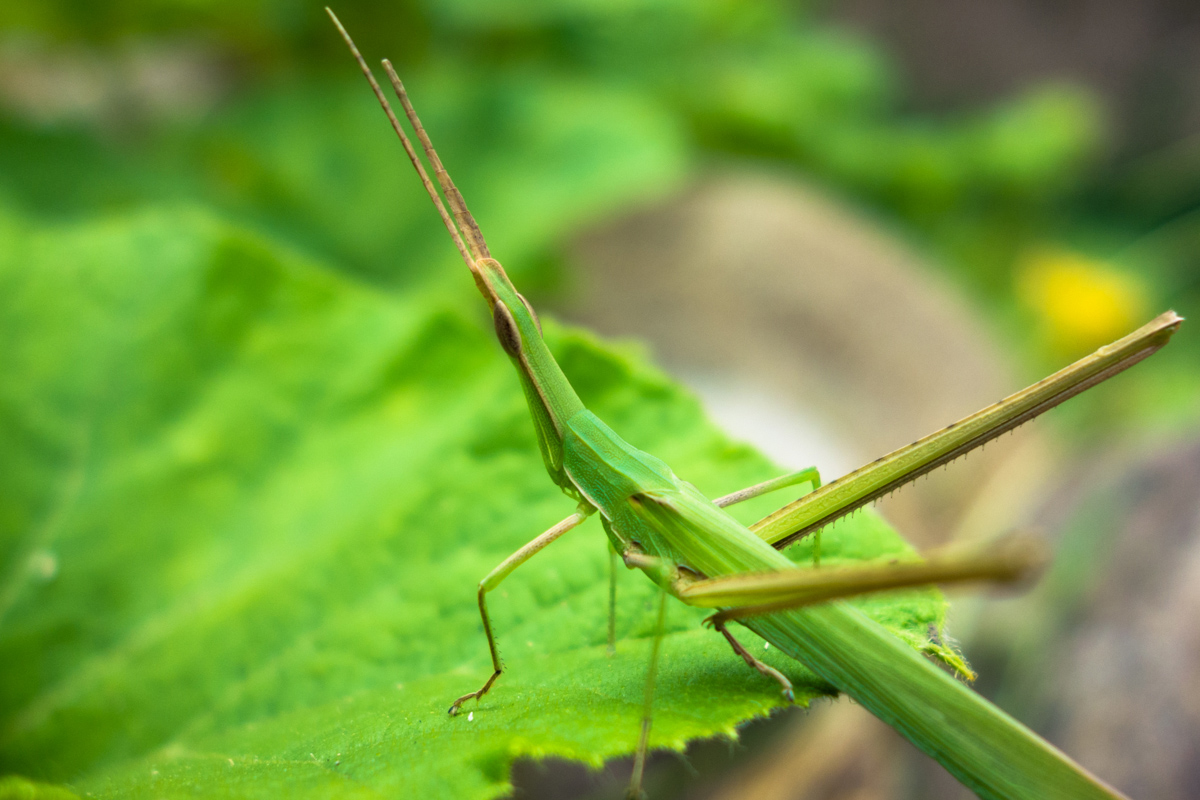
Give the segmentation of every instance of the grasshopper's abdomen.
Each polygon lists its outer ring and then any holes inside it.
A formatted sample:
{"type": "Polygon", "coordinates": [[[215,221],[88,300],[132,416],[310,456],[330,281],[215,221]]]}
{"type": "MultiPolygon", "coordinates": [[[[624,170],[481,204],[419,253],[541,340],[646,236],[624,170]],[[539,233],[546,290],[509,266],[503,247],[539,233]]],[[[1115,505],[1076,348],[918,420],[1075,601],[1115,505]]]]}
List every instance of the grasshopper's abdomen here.
{"type": "Polygon", "coordinates": [[[873,620],[843,601],[745,619],[744,624],[856,701],[937,760],[967,787],[986,800],[1079,800],[1091,798],[1110,800],[1117,793],[1079,770],[1055,747],[1028,732],[1025,726],[943,671],[873,620]]]}

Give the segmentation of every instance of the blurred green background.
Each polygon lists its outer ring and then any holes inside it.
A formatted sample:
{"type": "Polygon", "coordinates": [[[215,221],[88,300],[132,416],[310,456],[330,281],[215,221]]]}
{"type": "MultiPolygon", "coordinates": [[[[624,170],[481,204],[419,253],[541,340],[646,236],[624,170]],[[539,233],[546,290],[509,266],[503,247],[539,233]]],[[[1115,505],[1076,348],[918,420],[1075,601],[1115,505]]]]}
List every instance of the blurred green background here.
{"type": "MultiPolygon", "coordinates": [[[[727,0],[549,0],[346,2],[335,8],[370,62],[391,57],[498,258],[539,301],[606,334],[641,337],[714,407],[736,389],[742,415],[762,374],[829,372],[841,409],[818,389],[782,414],[813,414],[822,439],[851,463],[912,439],[945,397],[990,401],[1121,335],[1168,307],[1195,319],[1200,303],[1200,16],[1185,4],[1089,2],[1032,10],[1017,2],[992,3],[750,2],[727,0]],[[832,298],[818,311],[797,306],[802,350],[842,362],[802,366],[774,330],[726,334],[744,345],[705,360],[679,344],[753,316],[697,297],[707,283],[686,268],[725,247],[733,254],[723,275],[741,287],[764,275],[798,295],[832,298]],[[848,254],[867,239],[887,244],[855,258],[854,280],[841,290],[819,288],[852,271],[820,263],[822,249],[777,254],[781,267],[763,273],[748,247],[811,228],[848,254]],[[709,241],[705,212],[754,207],[738,238],[709,241]],[[912,328],[871,326],[887,316],[856,300],[882,287],[912,328]],[[685,305],[671,332],[637,325],[673,299],[685,305]],[[855,370],[873,362],[914,379],[903,389],[855,370]],[[942,359],[947,340],[981,343],[942,359]],[[836,338],[855,326],[871,332],[865,341],[836,338]],[[666,280],[655,272],[675,258],[680,266],[666,280]],[[866,262],[885,252],[886,274],[866,262]]],[[[288,0],[9,1],[0,6],[0,209],[50,223],[107,218],[133,209],[205,207],[389,293],[422,291],[460,280],[461,265],[320,4],[288,0]]],[[[1188,327],[1149,364],[1058,411],[1035,438],[994,457],[965,485],[936,484],[893,516],[908,536],[927,545],[1009,523],[1042,526],[1067,555],[1028,599],[967,607],[957,632],[983,675],[980,688],[1135,796],[1179,797],[1198,790],[1200,754],[1177,742],[1200,740],[1194,681],[1200,650],[1182,622],[1199,601],[1185,578],[1200,552],[1200,507],[1193,496],[1200,470],[1200,342],[1188,327]],[[1076,676],[1077,698],[1044,675],[1076,676]]],[[[657,764],[661,796],[954,797],[959,789],[869,721],[788,714],[746,732],[759,746],[732,754],[700,744],[689,753],[692,771],[668,757],[657,764]],[[817,732],[827,731],[831,757],[797,768],[817,732]]],[[[563,764],[517,767],[519,797],[606,794],[618,782],[563,764]]]]}
{"type": "MultiPolygon", "coordinates": [[[[1196,300],[1200,158],[1196,143],[1196,93],[1183,42],[1169,48],[1151,38],[1156,30],[1187,42],[1169,2],[1131,16],[1142,25],[1122,45],[1121,26],[1133,24],[1101,1],[1046,16],[1054,25],[1039,29],[1012,10],[996,19],[926,3],[910,19],[869,3],[647,2],[347,3],[339,11],[372,62],[389,53],[419,99],[443,153],[506,261],[552,285],[570,237],[622,211],[671,196],[717,168],[748,166],[811,182],[875,216],[932,257],[1025,358],[1076,356],[1167,304],[1186,315],[1196,300]],[[906,47],[927,85],[916,84],[899,57],[906,47]],[[1122,48],[1121,57],[1102,58],[1107,45],[1122,48]]],[[[203,202],[285,236],[376,283],[400,287],[444,273],[445,248],[373,108],[316,3],[122,3],[11,2],[0,12],[4,114],[0,154],[5,201],[29,212],[56,217],[101,213],[151,203],[203,202]]]]}

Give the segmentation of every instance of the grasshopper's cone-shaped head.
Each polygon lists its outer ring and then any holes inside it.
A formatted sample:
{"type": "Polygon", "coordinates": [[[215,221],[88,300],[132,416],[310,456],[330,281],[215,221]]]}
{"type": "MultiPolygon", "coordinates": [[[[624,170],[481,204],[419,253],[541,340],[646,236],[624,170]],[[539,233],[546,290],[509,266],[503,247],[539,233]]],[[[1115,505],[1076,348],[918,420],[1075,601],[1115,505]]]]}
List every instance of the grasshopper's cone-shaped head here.
{"type": "Polygon", "coordinates": [[[484,258],[474,264],[472,270],[480,290],[492,311],[496,333],[502,347],[508,355],[516,359],[524,359],[530,346],[535,339],[540,341],[542,334],[540,321],[531,305],[513,286],[502,266],[494,258],[484,258]]]}
{"type": "Polygon", "coordinates": [[[482,258],[473,264],[472,269],[481,292],[492,308],[495,331],[501,346],[516,366],[532,415],[540,449],[548,472],[557,485],[574,495],[574,486],[563,470],[563,432],[568,420],[583,409],[582,403],[543,341],[540,321],[531,305],[514,287],[500,264],[492,258],[482,258]]]}
{"type": "Polygon", "coordinates": [[[563,468],[563,432],[569,419],[584,407],[542,340],[541,325],[532,307],[511,283],[501,265],[491,257],[481,231],[437,154],[409,99],[403,84],[388,61],[383,62],[391,83],[446,199],[444,204],[422,162],[370,69],[337,17],[327,8],[327,12],[357,61],[391,123],[449,233],[492,312],[497,337],[516,367],[532,414],[541,452],[551,479],[570,494],[575,491],[563,468]]]}
{"type": "Polygon", "coordinates": [[[403,84],[388,61],[383,62],[391,83],[446,199],[444,203],[422,162],[370,69],[337,17],[327,8],[327,12],[354,56],[388,117],[404,148],[493,315],[495,330],[501,345],[516,366],[532,415],[542,455],[552,480],[573,496],[576,490],[563,469],[563,432],[569,419],[584,407],[542,340],[541,325],[532,307],[511,283],[501,265],[491,257],[481,231],[439,158],[409,99],[403,84]]]}

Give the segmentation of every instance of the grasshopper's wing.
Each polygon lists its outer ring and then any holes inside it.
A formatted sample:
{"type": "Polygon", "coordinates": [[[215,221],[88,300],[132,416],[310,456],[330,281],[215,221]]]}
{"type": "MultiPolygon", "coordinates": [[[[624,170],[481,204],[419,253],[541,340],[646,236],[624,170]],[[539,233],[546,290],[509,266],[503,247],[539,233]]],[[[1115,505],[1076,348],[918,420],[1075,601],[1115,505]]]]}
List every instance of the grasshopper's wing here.
{"type": "Polygon", "coordinates": [[[749,526],[759,537],[781,549],[809,533],[982,445],[1083,391],[1130,367],[1163,347],[1182,322],[1182,318],[1170,310],[1133,333],[1035,384],[989,407],[821,487],[749,526]]]}
{"type": "Polygon", "coordinates": [[[768,572],[733,574],[676,586],[674,594],[690,606],[726,609],[719,616],[721,620],[737,619],[879,591],[908,588],[927,585],[983,581],[1010,583],[1022,579],[1045,561],[1045,549],[1031,536],[1013,535],[983,548],[935,553],[921,561],[820,569],[790,569],[768,572]]]}

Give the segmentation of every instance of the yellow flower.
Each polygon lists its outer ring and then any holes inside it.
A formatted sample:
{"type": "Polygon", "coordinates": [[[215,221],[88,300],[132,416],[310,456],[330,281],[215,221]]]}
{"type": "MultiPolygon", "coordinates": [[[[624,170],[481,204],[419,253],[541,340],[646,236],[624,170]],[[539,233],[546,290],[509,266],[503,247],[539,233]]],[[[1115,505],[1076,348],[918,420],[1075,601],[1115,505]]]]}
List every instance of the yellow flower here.
{"type": "Polygon", "coordinates": [[[1142,284],[1134,276],[1117,271],[1106,264],[1079,254],[1059,249],[1038,248],[1021,259],[1017,270],[1018,296],[1038,314],[1047,330],[1051,345],[1058,350],[1073,354],[1091,350],[1128,333],[1144,321],[1146,294],[1142,284]]]}

